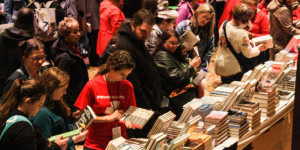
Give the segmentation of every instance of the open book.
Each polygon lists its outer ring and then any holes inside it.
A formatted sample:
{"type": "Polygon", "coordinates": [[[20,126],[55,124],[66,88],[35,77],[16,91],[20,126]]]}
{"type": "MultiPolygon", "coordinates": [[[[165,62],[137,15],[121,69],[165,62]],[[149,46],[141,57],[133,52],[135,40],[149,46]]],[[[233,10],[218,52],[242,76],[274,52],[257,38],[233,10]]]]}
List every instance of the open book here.
{"type": "Polygon", "coordinates": [[[83,128],[82,131],[82,132],[88,129],[88,128],[96,117],[96,115],[93,110],[88,104],[85,109],[82,112],[80,116],[74,123],[72,126],[73,130],[78,129],[81,127],[83,128]]]}
{"type": "Polygon", "coordinates": [[[126,111],[123,116],[120,120],[120,122],[126,123],[124,122],[129,121],[135,128],[142,129],[151,118],[154,114],[154,111],[141,108],[132,106],[130,106],[126,111]]]}
{"type": "Polygon", "coordinates": [[[181,47],[183,49],[192,49],[196,43],[198,43],[200,41],[199,38],[196,37],[192,31],[188,30],[180,37],[181,47]]]}

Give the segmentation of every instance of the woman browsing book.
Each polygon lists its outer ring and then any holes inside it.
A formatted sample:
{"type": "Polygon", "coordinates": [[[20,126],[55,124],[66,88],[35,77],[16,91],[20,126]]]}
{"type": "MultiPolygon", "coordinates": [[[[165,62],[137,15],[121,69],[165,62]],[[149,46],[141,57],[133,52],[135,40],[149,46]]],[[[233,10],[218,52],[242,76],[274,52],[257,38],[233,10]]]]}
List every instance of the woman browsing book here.
{"type": "Polygon", "coordinates": [[[190,63],[186,60],[186,56],[188,51],[187,49],[182,50],[178,48],[179,42],[179,37],[177,33],[173,30],[165,30],[160,37],[156,52],[154,56],[154,60],[160,72],[160,74],[163,80],[163,84],[165,91],[165,96],[170,98],[170,106],[172,107],[172,111],[179,117],[183,111],[182,106],[197,96],[197,89],[189,89],[188,94],[184,94],[184,97],[174,97],[172,98],[168,96],[176,89],[181,87],[185,87],[186,85],[190,84],[193,79],[197,74],[196,68],[200,65],[201,61],[200,57],[197,56],[190,61],[190,63]]]}
{"type": "MultiPolygon", "coordinates": [[[[64,102],[63,97],[66,93],[69,83],[70,78],[68,74],[56,67],[52,67],[45,71],[43,73],[40,78],[40,83],[45,87],[46,91],[46,95],[45,106],[38,112],[36,116],[32,118],[32,122],[36,127],[40,129],[43,134],[46,138],[50,138],[52,136],[70,131],[71,129],[68,125],[67,118],[71,115],[70,109],[66,103],[64,102]]],[[[84,132],[83,131],[80,135],[72,136],[68,142],[68,149],[75,149],[74,147],[75,143],[82,142],[85,138],[88,131],[84,132]]]]}
{"type": "Polygon", "coordinates": [[[3,99],[0,104],[0,149],[3,150],[42,150],[40,149],[62,150],[66,149],[67,145],[68,139],[62,139],[62,136],[55,140],[55,143],[49,144],[47,140],[36,130],[32,124],[28,119],[28,117],[34,117],[37,113],[42,107],[45,101],[46,95],[45,89],[39,82],[34,80],[30,80],[24,81],[25,80],[16,79],[13,83],[11,87],[8,92],[3,99]]]}
{"type": "Polygon", "coordinates": [[[126,110],[131,106],[136,106],[136,104],[133,87],[132,85],[126,78],[131,72],[135,65],[135,64],[128,52],[119,50],[119,51],[114,52],[102,66],[100,66],[99,71],[94,79],[90,80],[85,86],[79,96],[75,104],[81,111],[88,105],[92,107],[96,115],[96,118],[88,129],[88,132],[84,147],[85,150],[95,149],[98,150],[104,150],[113,137],[113,134],[121,134],[122,137],[127,138],[126,127],[131,128],[131,123],[120,123],[119,121],[126,110]]]}

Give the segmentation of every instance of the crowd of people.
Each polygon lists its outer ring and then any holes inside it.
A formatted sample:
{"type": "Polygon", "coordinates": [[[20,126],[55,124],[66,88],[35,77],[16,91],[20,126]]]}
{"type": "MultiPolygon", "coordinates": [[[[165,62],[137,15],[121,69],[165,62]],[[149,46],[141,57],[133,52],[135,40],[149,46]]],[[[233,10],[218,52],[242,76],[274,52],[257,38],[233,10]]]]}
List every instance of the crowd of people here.
{"type": "Polygon", "coordinates": [[[300,24],[298,20],[298,2],[294,0],[227,0],[222,13],[215,5],[197,0],[184,0],[177,2],[178,6],[177,10],[170,10],[163,0],[59,0],[55,1],[45,0],[28,1],[24,0],[15,1],[9,0],[4,0],[3,11],[0,3],[0,23],[14,23],[0,32],[0,149],[6,150],[21,149],[29,150],[40,149],[74,149],[74,144],[84,142],[84,150],[92,150],[97,149],[104,150],[116,130],[120,130],[120,134],[125,138],[138,137],[146,137],[157,117],[170,110],[174,112],[178,119],[183,111],[182,106],[194,98],[199,98],[202,88],[201,84],[195,85],[193,81],[202,67],[207,67],[214,52],[216,53],[214,68],[224,84],[240,80],[243,74],[260,63],[274,59],[275,54],[284,49],[292,36],[300,34],[300,24]],[[65,139],[61,136],[51,143],[47,140],[52,136],[72,130],[71,126],[88,104],[96,114],[96,118],[88,130],[72,137],[65,139]],[[119,120],[130,106],[153,110],[155,114],[142,129],[134,129],[130,122],[120,123],[119,120]],[[269,34],[273,37],[274,47],[269,49],[263,44],[256,46],[252,44],[251,39],[269,34]],[[184,42],[183,35],[188,32],[192,33],[199,41],[190,48],[180,45],[184,42]],[[98,67],[98,72],[94,78],[89,78],[88,71],[89,66],[98,67]],[[43,14],[45,18],[41,17],[43,9],[49,9],[48,13],[43,14]]]}

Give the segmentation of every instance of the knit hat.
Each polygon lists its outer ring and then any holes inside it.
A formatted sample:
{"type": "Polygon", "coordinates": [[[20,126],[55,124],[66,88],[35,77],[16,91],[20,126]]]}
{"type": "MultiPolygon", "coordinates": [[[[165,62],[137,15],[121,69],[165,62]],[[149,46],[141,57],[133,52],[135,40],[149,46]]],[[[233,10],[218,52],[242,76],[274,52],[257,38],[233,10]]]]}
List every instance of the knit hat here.
{"type": "Polygon", "coordinates": [[[176,19],[178,16],[178,12],[174,10],[162,10],[164,11],[159,11],[158,14],[158,18],[167,19],[176,19]]]}

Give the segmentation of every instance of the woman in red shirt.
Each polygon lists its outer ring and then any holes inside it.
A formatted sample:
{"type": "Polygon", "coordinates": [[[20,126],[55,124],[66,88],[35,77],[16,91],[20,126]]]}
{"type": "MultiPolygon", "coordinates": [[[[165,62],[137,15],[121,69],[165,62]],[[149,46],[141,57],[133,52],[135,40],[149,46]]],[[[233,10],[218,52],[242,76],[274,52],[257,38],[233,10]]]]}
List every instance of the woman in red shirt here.
{"type": "MultiPolygon", "coordinates": [[[[259,0],[243,0],[242,2],[246,4],[247,6],[253,10],[254,14],[251,20],[253,26],[250,28],[248,34],[249,34],[249,38],[254,38],[270,34],[270,27],[268,18],[266,14],[261,10],[257,8],[259,0]]],[[[253,65],[253,68],[257,65],[261,63],[263,63],[269,59],[269,50],[262,52],[257,57],[251,58],[251,62],[253,62],[252,67],[253,65]]]]}
{"type": "Polygon", "coordinates": [[[75,104],[75,106],[82,110],[88,105],[92,107],[94,111],[97,116],[96,118],[89,128],[84,147],[85,150],[95,149],[100,150],[104,150],[109,142],[112,138],[113,132],[112,133],[113,128],[121,126],[121,133],[122,137],[127,138],[126,127],[131,128],[130,124],[124,124],[117,121],[122,117],[122,116],[125,111],[131,106],[136,106],[136,104],[133,87],[132,85],[126,78],[131,72],[135,65],[129,53],[125,51],[116,51],[109,57],[106,63],[101,66],[98,73],[96,77],[88,82],[83,89],[80,94],[75,104]]]}

